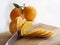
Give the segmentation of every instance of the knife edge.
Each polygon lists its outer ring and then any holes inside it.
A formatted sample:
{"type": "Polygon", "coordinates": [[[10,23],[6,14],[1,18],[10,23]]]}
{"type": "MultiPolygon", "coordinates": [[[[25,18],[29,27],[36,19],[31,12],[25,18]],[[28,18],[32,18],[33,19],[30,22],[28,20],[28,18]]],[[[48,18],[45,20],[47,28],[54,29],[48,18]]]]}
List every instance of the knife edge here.
{"type": "Polygon", "coordinates": [[[13,45],[13,44],[18,38],[18,30],[9,40],[4,44],[7,45],[13,45]]]}

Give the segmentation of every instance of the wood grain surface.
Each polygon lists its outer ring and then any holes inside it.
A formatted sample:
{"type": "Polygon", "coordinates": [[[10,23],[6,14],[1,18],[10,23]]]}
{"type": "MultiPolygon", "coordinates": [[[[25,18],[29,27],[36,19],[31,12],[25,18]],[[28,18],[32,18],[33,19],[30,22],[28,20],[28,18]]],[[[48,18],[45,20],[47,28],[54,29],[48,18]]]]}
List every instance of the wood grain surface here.
{"type": "MultiPolygon", "coordinates": [[[[43,24],[40,23],[39,25],[41,25],[39,27],[44,29],[53,31],[54,33],[51,37],[47,38],[28,38],[24,37],[26,38],[21,38],[17,40],[14,44],[15,45],[60,45],[60,28],[58,28],[56,27],[43,24]]],[[[4,45],[4,44],[11,36],[12,35],[8,32],[4,32],[6,33],[1,33],[0,36],[0,45],[4,45]]]]}
{"type": "Polygon", "coordinates": [[[0,33],[0,45],[4,45],[7,40],[12,36],[9,32],[3,32],[5,33],[0,33]]]}

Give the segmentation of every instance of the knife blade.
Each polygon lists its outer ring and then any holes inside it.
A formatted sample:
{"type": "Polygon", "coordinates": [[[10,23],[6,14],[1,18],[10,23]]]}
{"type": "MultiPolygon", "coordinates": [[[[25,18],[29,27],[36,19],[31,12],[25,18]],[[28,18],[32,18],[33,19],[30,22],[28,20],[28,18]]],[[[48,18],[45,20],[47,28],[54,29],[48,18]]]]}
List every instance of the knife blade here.
{"type": "Polygon", "coordinates": [[[17,40],[19,36],[18,35],[18,30],[9,40],[4,44],[7,45],[13,45],[16,40],[17,40]]]}

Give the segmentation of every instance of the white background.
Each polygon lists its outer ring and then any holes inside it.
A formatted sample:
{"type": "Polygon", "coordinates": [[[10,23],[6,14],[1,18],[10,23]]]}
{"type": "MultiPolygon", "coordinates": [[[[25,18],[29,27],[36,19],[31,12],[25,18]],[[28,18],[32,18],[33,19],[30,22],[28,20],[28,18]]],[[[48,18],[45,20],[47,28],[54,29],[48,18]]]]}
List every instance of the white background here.
{"type": "Polygon", "coordinates": [[[9,15],[11,11],[11,10],[15,7],[11,4],[16,3],[20,5],[23,5],[25,2],[26,6],[29,5],[34,6],[37,10],[37,17],[35,19],[36,24],[37,23],[41,22],[39,23],[44,23],[50,25],[57,26],[55,27],[60,27],[60,0],[0,0],[0,33],[4,32],[9,31],[10,16],[9,18],[10,15],[9,15]]]}

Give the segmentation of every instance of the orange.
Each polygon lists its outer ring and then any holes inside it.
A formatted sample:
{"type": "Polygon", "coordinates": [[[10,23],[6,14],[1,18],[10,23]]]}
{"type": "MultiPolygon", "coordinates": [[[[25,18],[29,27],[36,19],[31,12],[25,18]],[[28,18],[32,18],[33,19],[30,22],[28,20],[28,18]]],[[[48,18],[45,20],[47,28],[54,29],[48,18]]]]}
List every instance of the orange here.
{"type": "Polygon", "coordinates": [[[14,18],[21,16],[24,20],[23,10],[22,12],[23,9],[19,7],[19,5],[14,3],[15,8],[11,11],[10,16],[11,20],[16,19],[14,18]]]}
{"type": "Polygon", "coordinates": [[[45,38],[49,37],[54,33],[51,31],[46,30],[39,28],[33,28],[35,29],[27,30],[26,31],[25,30],[24,35],[31,37],[45,37],[45,38]]]}
{"type": "Polygon", "coordinates": [[[37,12],[35,8],[31,6],[26,6],[24,9],[24,15],[26,20],[29,21],[33,21],[35,19],[37,12]]]}
{"type": "Polygon", "coordinates": [[[21,16],[24,20],[24,15],[20,13],[22,12],[19,11],[19,8],[14,8],[10,14],[10,16],[11,20],[16,19],[14,18],[21,16]]]}
{"type": "Polygon", "coordinates": [[[28,21],[24,23],[21,28],[21,35],[23,36],[25,30],[30,27],[32,26],[32,22],[30,21],[28,21]]]}
{"type": "Polygon", "coordinates": [[[14,34],[18,29],[19,31],[21,27],[24,22],[22,18],[20,17],[15,18],[17,19],[12,20],[9,26],[9,27],[11,34],[14,34]]]}

